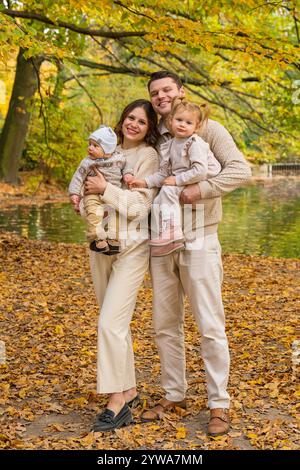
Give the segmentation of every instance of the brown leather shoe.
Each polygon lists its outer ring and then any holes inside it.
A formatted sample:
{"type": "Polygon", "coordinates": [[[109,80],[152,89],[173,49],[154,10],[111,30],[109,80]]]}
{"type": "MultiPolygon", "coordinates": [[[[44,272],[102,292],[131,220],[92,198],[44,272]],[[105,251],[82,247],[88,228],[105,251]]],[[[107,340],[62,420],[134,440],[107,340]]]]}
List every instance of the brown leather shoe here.
{"type": "Polygon", "coordinates": [[[220,408],[210,409],[210,420],[208,426],[208,435],[213,436],[217,436],[227,434],[229,430],[229,410],[220,408]]]}
{"type": "Polygon", "coordinates": [[[158,402],[159,403],[149,410],[144,412],[141,416],[141,421],[146,422],[154,421],[162,419],[165,413],[165,412],[169,411],[174,410],[178,407],[179,408],[186,409],[186,401],[185,399],[181,401],[177,402],[172,401],[168,400],[165,397],[158,402]]]}

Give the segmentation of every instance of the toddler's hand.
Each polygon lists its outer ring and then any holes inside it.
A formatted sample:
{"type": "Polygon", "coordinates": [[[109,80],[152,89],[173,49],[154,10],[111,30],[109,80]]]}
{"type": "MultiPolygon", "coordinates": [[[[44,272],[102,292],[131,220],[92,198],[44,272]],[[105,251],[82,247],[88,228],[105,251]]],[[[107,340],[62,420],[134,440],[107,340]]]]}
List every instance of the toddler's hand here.
{"type": "Polygon", "coordinates": [[[80,212],[79,208],[79,204],[81,199],[81,197],[77,195],[74,195],[74,194],[70,196],[70,200],[72,204],[75,211],[79,213],[80,212]]]}
{"type": "Polygon", "coordinates": [[[131,174],[126,174],[123,176],[123,180],[127,186],[128,187],[129,187],[131,182],[134,180],[134,176],[131,174]]]}
{"type": "Polygon", "coordinates": [[[165,185],[176,186],[176,177],[174,176],[170,176],[165,179],[163,184],[165,185]]]}
{"type": "Polygon", "coordinates": [[[133,179],[133,181],[129,184],[130,188],[146,188],[148,187],[146,182],[145,180],[133,179]]]}

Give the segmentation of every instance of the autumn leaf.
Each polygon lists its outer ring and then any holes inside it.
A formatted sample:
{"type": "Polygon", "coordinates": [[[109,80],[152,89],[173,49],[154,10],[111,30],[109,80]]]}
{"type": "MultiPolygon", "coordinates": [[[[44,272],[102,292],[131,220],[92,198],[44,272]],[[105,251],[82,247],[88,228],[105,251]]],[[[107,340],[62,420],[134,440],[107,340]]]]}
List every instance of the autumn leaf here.
{"type": "Polygon", "coordinates": [[[186,437],[186,428],[184,427],[179,427],[177,428],[176,439],[185,439],[186,437]]]}

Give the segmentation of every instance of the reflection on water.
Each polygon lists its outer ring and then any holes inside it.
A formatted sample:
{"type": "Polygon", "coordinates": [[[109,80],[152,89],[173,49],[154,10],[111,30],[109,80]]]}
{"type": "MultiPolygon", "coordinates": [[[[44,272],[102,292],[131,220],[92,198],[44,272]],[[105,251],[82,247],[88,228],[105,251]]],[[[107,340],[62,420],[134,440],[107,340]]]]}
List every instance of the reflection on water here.
{"type": "Polygon", "coordinates": [[[26,206],[20,205],[13,208],[9,207],[0,211],[0,228],[8,231],[12,231],[32,239],[55,241],[71,243],[81,243],[85,241],[85,223],[79,215],[75,214],[73,209],[69,203],[56,203],[54,204],[48,203],[42,206],[26,206]]]}
{"type": "MultiPolygon", "coordinates": [[[[223,221],[220,225],[219,232],[223,252],[232,252],[275,256],[280,257],[300,257],[300,211],[300,182],[292,180],[281,180],[270,186],[259,184],[239,189],[223,198],[223,221]]],[[[64,242],[81,243],[85,241],[85,225],[82,219],[75,214],[70,204],[54,204],[46,204],[42,207],[34,206],[19,206],[0,210],[0,229],[16,232],[29,238],[64,242]]]]}
{"type": "Polygon", "coordinates": [[[219,230],[220,239],[222,243],[223,252],[235,252],[247,254],[255,254],[291,258],[300,256],[300,182],[293,180],[279,180],[276,184],[268,186],[257,185],[239,189],[223,198],[223,221],[220,225],[219,230]]]}

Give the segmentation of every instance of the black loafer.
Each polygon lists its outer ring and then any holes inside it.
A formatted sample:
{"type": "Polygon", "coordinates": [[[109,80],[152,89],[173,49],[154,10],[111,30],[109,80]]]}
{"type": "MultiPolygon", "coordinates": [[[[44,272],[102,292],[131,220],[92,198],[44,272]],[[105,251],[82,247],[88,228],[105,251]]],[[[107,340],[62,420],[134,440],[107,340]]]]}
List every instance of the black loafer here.
{"type": "Polygon", "coordinates": [[[96,432],[100,432],[109,431],[116,429],[129,424],[133,421],[131,411],[126,402],[125,404],[118,414],[116,415],[112,410],[106,409],[100,414],[97,416],[97,420],[92,429],[92,431],[96,432]]]}
{"type": "Polygon", "coordinates": [[[117,254],[121,252],[121,246],[119,245],[115,245],[111,244],[109,240],[108,239],[109,252],[112,254],[117,254]]]}
{"type": "Polygon", "coordinates": [[[117,253],[114,251],[109,250],[105,252],[101,252],[101,254],[105,255],[110,256],[118,254],[119,253],[117,253]]]}
{"type": "Polygon", "coordinates": [[[107,245],[106,247],[101,249],[97,248],[96,243],[97,242],[95,240],[91,242],[89,246],[91,248],[89,249],[98,253],[104,253],[109,251],[109,247],[107,245]]]}

